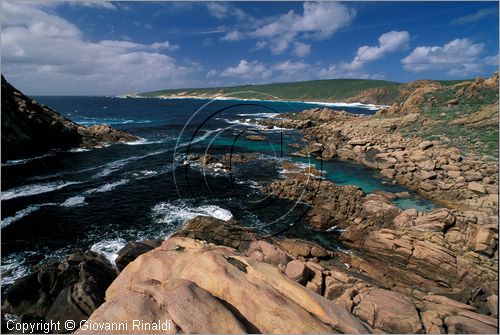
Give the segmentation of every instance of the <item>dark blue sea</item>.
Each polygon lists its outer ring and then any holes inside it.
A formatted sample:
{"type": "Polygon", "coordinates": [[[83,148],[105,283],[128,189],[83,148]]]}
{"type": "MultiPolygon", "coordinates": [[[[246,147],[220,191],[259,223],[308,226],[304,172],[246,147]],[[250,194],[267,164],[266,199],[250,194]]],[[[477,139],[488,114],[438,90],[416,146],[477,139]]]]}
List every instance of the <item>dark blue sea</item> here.
{"type": "MultiPolygon", "coordinates": [[[[224,100],[124,98],[106,97],[33,97],[38,101],[51,107],[79,124],[88,125],[106,123],[141,137],[137,142],[114,144],[100,148],[53,151],[39,157],[8,162],[2,165],[1,219],[2,249],[2,288],[8,286],[17,278],[30,272],[34,265],[53,259],[59,259],[79,248],[102,252],[113,262],[117,252],[127,241],[168,237],[187,220],[198,215],[209,215],[225,220],[236,218],[243,224],[268,233],[277,233],[309,239],[330,247],[336,247],[336,231],[321,233],[313,232],[304,221],[305,205],[293,206],[287,200],[273,200],[258,208],[252,205],[262,197],[258,187],[266,182],[280,177],[280,163],[287,160],[313,164],[324,171],[324,178],[345,185],[357,185],[367,192],[376,190],[401,191],[406,188],[392,185],[374,171],[352,162],[337,160],[326,162],[291,157],[290,143],[300,143],[301,137],[297,131],[277,127],[273,129],[257,126],[254,119],[279,118],[279,113],[299,111],[319,105],[291,102],[224,100]],[[198,166],[184,163],[189,155],[205,153],[212,155],[256,153],[258,159],[232,174],[214,169],[209,171],[198,166]],[[265,135],[268,141],[249,141],[246,137],[250,133],[265,135]]],[[[397,201],[400,207],[429,210],[434,207],[432,203],[413,194],[411,198],[397,201]]],[[[329,106],[355,113],[372,114],[375,110],[362,106],[329,106]]]]}

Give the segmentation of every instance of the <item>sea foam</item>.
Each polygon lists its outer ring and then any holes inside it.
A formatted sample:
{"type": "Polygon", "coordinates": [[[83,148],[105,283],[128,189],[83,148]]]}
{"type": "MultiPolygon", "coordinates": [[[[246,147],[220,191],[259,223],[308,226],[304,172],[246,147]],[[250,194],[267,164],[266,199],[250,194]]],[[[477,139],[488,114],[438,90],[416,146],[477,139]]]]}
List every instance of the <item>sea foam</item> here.
{"type": "Polygon", "coordinates": [[[1,192],[1,196],[0,197],[2,201],[16,198],[23,197],[31,196],[39,194],[46,193],[61,189],[70,185],[78,184],[79,182],[56,181],[58,182],[47,183],[41,184],[35,184],[25,185],[21,186],[1,192]]]}
{"type": "Polygon", "coordinates": [[[152,214],[153,220],[158,223],[164,223],[172,226],[173,227],[195,217],[199,215],[213,217],[225,221],[230,220],[233,216],[230,211],[218,206],[212,205],[190,206],[184,202],[177,201],[175,202],[162,202],[155,205],[152,209],[152,214]]]}
{"type": "Polygon", "coordinates": [[[113,265],[115,265],[115,261],[118,255],[118,252],[128,243],[124,239],[120,238],[114,239],[106,239],[98,242],[91,246],[91,251],[103,254],[110,262],[113,265]]]}

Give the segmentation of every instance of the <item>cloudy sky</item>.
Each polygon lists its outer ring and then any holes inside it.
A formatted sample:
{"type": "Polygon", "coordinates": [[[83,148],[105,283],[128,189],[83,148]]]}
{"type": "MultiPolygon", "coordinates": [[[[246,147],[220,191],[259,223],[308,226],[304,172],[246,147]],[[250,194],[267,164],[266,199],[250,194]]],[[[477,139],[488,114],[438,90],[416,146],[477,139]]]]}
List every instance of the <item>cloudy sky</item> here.
{"type": "Polygon", "coordinates": [[[372,78],[403,82],[418,79],[455,79],[491,75],[498,67],[498,2],[113,2],[71,1],[29,2],[1,1],[1,49],[2,73],[17,87],[31,95],[104,95],[172,88],[217,86],[337,78],[372,78]]]}

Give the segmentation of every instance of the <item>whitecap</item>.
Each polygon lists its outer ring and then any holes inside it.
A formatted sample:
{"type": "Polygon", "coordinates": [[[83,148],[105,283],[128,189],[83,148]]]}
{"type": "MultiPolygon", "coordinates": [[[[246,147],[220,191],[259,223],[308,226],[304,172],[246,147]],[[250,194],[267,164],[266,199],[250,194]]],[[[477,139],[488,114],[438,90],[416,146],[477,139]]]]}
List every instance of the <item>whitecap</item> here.
{"type": "Polygon", "coordinates": [[[85,195],[91,195],[89,194],[108,192],[113,190],[117,187],[121,185],[127,184],[130,180],[128,179],[122,179],[118,181],[111,183],[107,183],[97,188],[90,189],[84,192],[85,195]]]}
{"type": "Polygon", "coordinates": [[[126,158],[118,160],[102,165],[78,171],[81,172],[92,171],[97,169],[104,168],[92,176],[93,179],[107,176],[116,171],[119,170],[131,162],[139,160],[144,158],[161,154],[168,152],[173,149],[167,149],[165,150],[160,150],[156,151],[140,156],[133,156],[126,158]]]}
{"type": "Polygon", "coordinates": [[[244,117],[248,116],[252,117],[261,118],[274,118],[281,114],[278,113],[246,113],[242,114],[236,114],[236,115],[244,117]]]}
{"type": "Polygon", "coordinates": [[[16,198],[21,197],[31,196],[50,192],[61,189],[70,185],[77,184],[80,182],[71,182],[60,181],[56,182],[41,184],[33,184],[20,186],[6,191],[1,191],[1,199],[2,201],[16,198]]]}
{"type": "Polygon", "coordinates": [[[259,129],[265,129],[268,127],[261,125],[260,125],[254,122],[252,122],[252,119],[246,119],[242,120],[238,119],[233,120],[227,119],[222,119],[226,122],[230,124],[234,124],[242,126],[251,127],[253,127],[259,129]]]}
{"type": "Polygon", "coordinates": [[[124,239],[120,238],[110,239],[103,240],[92,245],[91,250],[92,251],[102,254],[109,260],[112,265],[115,265],[115,261],[118,255],[118,252],[128,243],[124,239]]]}
{"type": "Polygon", "coordinates": [[[334,102],[336,103],[328,102],[324,102],[312,101],[310,102],[305,102],[303,103],[320,105],[330,107],[341,107],[348,108],[350,107],[366,109],[368,110],[375,111],[379,110],[381,108],[386,108],[390,106],[380,105],[357,103],[350,103],[334,102]]]}
{"type": "MultiPolygon", "coordinates": [[[[132,172],[131,174],[134,178],[139,179],[145,179],[153,177],[158,175],[159,173],[158,171],[150,170],[142,170],[140,171],[132,172]]],[[[171,170],[171,168],[168,169],[171,170]]]]}
{"type": "Polygon", "coordinates": [[[190,206],[183,202],[162,202],[155,205],[152,209],[152,216],[155,222],[167,224],[173,227],[179,224],[185,223],[186,221],[201,215],[212,217],[225,221],[230,220],[233,216],[230,211],[215,205],[190,206]]]}
{"type": "Polygon", "coordinates": [[[85,201],[85,197],[81,196],[76,196],[68,198],[65,202],[64,201],[61,205],[61,206],[66,207],[72,207],[86,205],[85,201]]]}
{"type": "Polygon", "coordinates": [[[82,152],[87,152],[93,150],[90,148],[72,148],[74,149],[70,149],[69,152],[75,153],[82,152]]]}
{"type": "Polygon", "coordinates": [[[17,279],[23,277],[27,275],[31,272],[31,267],[25,264],[25,258],[21,256],[14,254],[9,254],[11,255],[2,258],[1,266],[1,270],[2,286],[7,285],[13,284],[17,279]]]}
{"type": "Polygon", "coordinates": [[[143,138],[139,137],[138,139],[134,141],[125,142],[122,144],[131,145],[140,145],[150,143],[146,138],[143,138]]]}
{"type": "Polygon", "coordinates": [[[137,124],[150,123],[153,121],[151,120],[140,120],[128,119],[106,118],[102,118],[84,117],[85,121],[78,121],[77,123],[81,125],[88,126],[103,124],[117,125],[130,124],[137,124]]]}
{"type": "Polygon", "coordinates": [[[3,163],[2,162],[2,166],[9,166],[26,164],[27,163],[36,160],[52,156],[54,155],[53,153],[49,153],[39,156],[38,156],[22,159],[13,160],[9,160],[3,163]]]}
{"type": "Polygon", "coordinates": [[[24,209],[16,212],[13,216],[8,217],[1,220],[1,228],[4,228],[9,225],[27,216],[45,206],[54,206],[58,204],[56,203],[46,203],[42,204],[39,204],[31,205],[24,209]]]}
{"type": "Polygon", "coordinates": [[[156,144],[160,144],[165,143],[166,139],[159,140],[153,141],[149,140],[145,138],[139,138],[138,140],[134,141],[127,142],[123,142],[123,144],[128,145],[143,145],[156,144]]]}
{"type": "Polygon", "coordinates": [[[204,134],[195,138],[190,142],[187,142],[179,144],[178,147],[181,147],[197,143],[203,141],[208,138],[211,134],[218,132],[219,132],[222,130],[224,130],[224,128],[218,128],[216,129],[210,130],[206,130],[204,134]]]}

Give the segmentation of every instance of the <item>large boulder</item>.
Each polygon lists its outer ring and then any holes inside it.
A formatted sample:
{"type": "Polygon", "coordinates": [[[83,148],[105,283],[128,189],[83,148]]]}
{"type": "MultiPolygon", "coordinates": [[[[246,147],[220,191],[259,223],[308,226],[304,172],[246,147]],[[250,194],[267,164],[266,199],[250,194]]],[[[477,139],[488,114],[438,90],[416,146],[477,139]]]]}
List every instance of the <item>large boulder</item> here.
{"type": "MultiPolygon", "coordinates": [[[[355,317],[334,303],[314,293],[284,275],[282,271],[273,265],[244,256],[233,248],[218,246],[202,241],[179,237],[175,237],[165,241],[161,247],[140,256],[123,270],[106,292],[106,302],[92,314],[88,322],[99,323],[109,321],[130,323],[135,319],[148,321],[159,320],[170,320],[173,332],[208,333],[257,333],[330,333],[338,331],[349,333],[366,333],[370,330],[355,317]]],[[[130,325],[128,332],[141,332],[130,325]]],[[[80,332],[91,332],[81,328],[80,332]]]]}
{"type": "Polygon", "coordinates": [[[122,271],[129,263],[136,259],[140,255],[149,251],[161,245],[162,240],[147,240],[145,241],[132,241],[127,243],[124,248],[121,249],[118,253],[118,255],[115,261],[116,268],[118,272],[122,271]]]}
{"type": "Polygon", "coordinates": [[[2,309],[4,313],[16,315],[19,321],[31,322],[35,320],[50,322],[66,321],[71,319],[77,323],[88,318],[92,312],[104,302],[104,295],[107,288],[116,277],[115,271],[107,259],[102,255],[89,251],[71,254],[63,262],[52,262],[41,266],[31,274],[18,280],[7,289],[2,309]]]}
{"type": "Polygon", "coordinates": [[[398,333],[420,333],[423,331],[419,316],[415,306],[410,299],[400,294],[386,290],[378,289],[373,289],[367,293],[356,296],[355,300],[356,306],[353,310],[353,314],[368,322],[374,328],[385,332],[398,333]]]}

